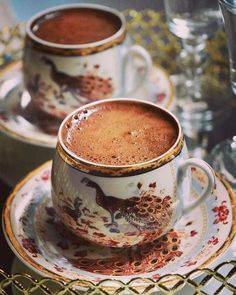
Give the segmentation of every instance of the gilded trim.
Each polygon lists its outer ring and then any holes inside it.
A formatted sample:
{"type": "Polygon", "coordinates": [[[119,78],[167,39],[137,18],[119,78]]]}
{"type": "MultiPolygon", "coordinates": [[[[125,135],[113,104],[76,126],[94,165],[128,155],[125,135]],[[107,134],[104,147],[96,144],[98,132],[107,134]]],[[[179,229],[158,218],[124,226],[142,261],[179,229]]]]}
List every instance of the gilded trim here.
{"type": "Polygon", "coordinates": [[[178,143],[163,155],[157,158],[150,161],[138,164],[126,166],[113,166],[97,165],[91,162],[83,161],[83,159],[75,158],[68,154],[63,148],[59,142],[57,143],[56,150],[61,159],[66,163],[77,170],[94,175],[98,176],[109,177],[121,177],[142,174],[160,167],[167,163],[176,157],[181,151],[183,147],[184,141],[184,136],[180,136],[178,143]]]}
{"type": "Polygon", "coordinates": [[[84,3],[73,3],[71,4],[66,4],[53,7],[40,12],[33,16],[26,24],[26,32],[25,45],[33,48],[42,52],[65,56],[83,56],[92,54],[100,52],[118,45],[123,42],[126,36],[126,22],[125,18],[123,14],[117,10],[103,5],[84,3]],[[115,34],[105,39],[98,41],[86,44],[59,44],[47,41],[40,38],[35,35],[32,30],[32,27],[37,20],[51,13],[57,12],[62,10],[73,9],[77,8],[81,9],[86,8],[93,9],[107,12],[111,14],[120,20],[120,27],[115,34]]]}
{"type": "Polygon", "coordinates": [[[63,141],[62,135],[62,131],[66,122],[72,118],[75,114],[83,110],[84,106],[81,107],[73,112],[67,116],[61,124],[58,133],[58,141],[56,149],[57,152],[64,162],[68,164],[74,168],[83,172],[98,176],[109,177],[134,176],[135,175],[142,174],[160,167],[166,164],[180,154],[184,145],[184,136],[179,122],[177,118],[170,112],[164,108],[156,105],[155,103],[139,100],[141,99],[125,98],[111,98],[97,101],[86,105],[86,109],[92,107],[106,103],[112,102],[119,102],[120,100],[124,100],[130,103],[135,103],[147,105],[151,106],[153,108],[157,108],[168,114],[175,122],[177,126],[178,130],[178,135],[176,140],[172,147],[163,154],[155,158],[148,161],[143,162],[134,164],[117,166],[101,164],[88,161],[79,157],[67,148],[63,141]]]}
{"type": "MultiPolygon", "coordinates": [[[[16,185],[13,191],[9,196],[7,200],[3,209],[2,221],[3,225],[4,233],[13,252],[29,267],[34,271],[37,270],[41,275],[46,276],[61,281],[67,282],[71,282],[71,280],[65,277],[48,270],[41,265],[35,262],[25,251],[21,246],[15,237],[11,223],[11,219],[10,212],[12,204],[16,195],[23,186],[31,179],[41,171],[45,168],[51,166],[52,161],[48,161],[34,170],[30,173],[20,182],[16,185]]],[[[208,266],[219,257],[220,254],[223,254],[230,245],[233,239],[236,234],[236,196],[233,190],[227,181],[221,177],[217,172],[216,174],[217,178],[221,181],[225,188],[228,193],[231,204],[232,212],[232,225],[230,233],[228,237],[220,249],[197,269],[203,269],[208,266]]],[[[86,280],[81,280],[76,281],[76,286],[85,287],[91,284],[98,285],[102,282],[98,282],[98,284],[94,284],[86,280]]],[[[141,277],[137,277],[132,279],[126,284],[130,286],[131,282],[137,279],[142,280],[145,286],[145,279],[141,277]]],[[[162,279],[166,278],[165,282],[169,283],[176,282],[176,279],[168,279],[168,273],[162,279]]],[[[196,273],[195,269],[187,274],[188,277],[192,273],[196,273]]],[[[142,289],[144,285],[135,287],[135,289],[141,288],[142,289]]],[[[107,289],[114,290],[114,288],[107,286],[107,289]]],[[[117,282],[118,280],[112,279],[113,282],[117,282]]]]}
{"type": "Polygon", "coordinates": [[[27,35],[26,34],[25,41],[25,46],[29,46],[29,47],[38,51],[50,54],[62,56],[84,56],[98,53],[108,49],[116,46],[124,42],[124,41],[126,37],[126,30],[124,30],[124,31],[121,35],[114,39],[106,43],[92,47],[82,48],[59,48],[51,46],[52,47],[42,44],[41,44],[32,39],[27,35]]]}

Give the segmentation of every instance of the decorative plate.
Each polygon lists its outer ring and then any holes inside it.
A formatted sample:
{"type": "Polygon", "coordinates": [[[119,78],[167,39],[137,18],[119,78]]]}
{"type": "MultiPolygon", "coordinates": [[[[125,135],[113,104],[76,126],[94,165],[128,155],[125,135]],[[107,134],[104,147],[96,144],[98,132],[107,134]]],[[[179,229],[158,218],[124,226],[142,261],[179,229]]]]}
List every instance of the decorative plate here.
{"type": "MultiPolygon", "coordinates": [[[[31,100],[29,93],[24,89],[23,82],[22,63],[19,61],[10,64],[0,72],[0,130],[22,141],[25,141],[37,145],[50,147],[54,147],[56,144],[56,137],[59,126],[61,122],[48,115],[35,109],[30,102],[31,100]]],[[[154,67],[145,86],[141,87],[134,93],[132,93],[132,97],[140,99],[147,99],[160,105],[169,108],[173,107],[173,86],[166,72],[161,67],[155,66],[154,67]]],[[[142,66],[137,69],[142,71],[142,66]]]]}
{"type": "MultiPolygon", "coordinates": [[[[63,227],[58,219],[52,206],[50,187],[51,162],[47,162],[29,174],[22,182],[17,185],[7,201],[3,213],[3,226],[6,238],[12,250],[25,264],[43,276],[57,278],[62,281],[79,279],[78,286],[82,287],[86,283],[96,284],[104,282],[108,288],[112,288],[120,281],[126,283],[132,281],[133,287],[138,288],[151,283],[150,279],[155,280],[164,275],[174,273],[185,274],[197,268],[201,268],[212,265],[215,260],[228,249],[235,234],[236,230],[235,216],[236,212],[235,196],[229,184],[217,177],[216,189],[206,202],[180,220],[172,230],[164,236],[156,241],[141,247],[123,248],[111,248],[98,246],[75,237],[63,227]]],[[[192,171],[193,177],[193,198],[197,196],[206,185],[206,178],[201,171],[196,169],[192,171]]]]}

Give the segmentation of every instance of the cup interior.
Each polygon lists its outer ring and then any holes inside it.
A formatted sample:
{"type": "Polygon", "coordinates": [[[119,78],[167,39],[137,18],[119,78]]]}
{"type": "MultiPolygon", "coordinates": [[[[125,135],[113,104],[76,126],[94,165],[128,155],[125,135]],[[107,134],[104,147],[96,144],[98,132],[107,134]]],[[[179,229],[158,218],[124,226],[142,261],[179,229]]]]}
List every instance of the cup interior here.
{"type": "Polygon", "coordinates": [[[177,118],[171,113],[167,110],[158,106],[155,104],[143,100],[124,98],[118,98],[113,99],[109,99],[101,100],[85,105],[78,109],[73,112],[64,119],[59,129],[58,142],[67,155],[78,161],[86,163],[93,165],[104,167],[120,167],[118,168],[127,167],[132,167],[139,166],[143,164],[146,165],[146,164],[160,160],[162,158],[164,159],[166,155],[170,155],[179,145],[182,138],[182,132],[180,124],[177,118]],[[143,161],[137,161],[137,163],[127,164],[124,163],[120,164],[108,163],[104,164],[99,161],[95,161],[87,159],[77,155],[72,149],[70,149],[66,143],[66,139],[65,139],[68,134],[68,129],[71,125],[76,124],[75,121],[82,120],[84,115],[88,117],[95,112],[100,109],[108,107],[112,104],[125,104],[125,103],[138,106],[149,111],[154,114],[156,113],[160,114],[168,121],[174,126],[176,134],[176,139],[167,150],[160,155],[143,161]]]}
{"type": "MultiPolygon", "coordinates": [[[[26,31],[29,37],[33,40],[43,45],[58,48],[78,49],[83,48],[100,46],[120,37],[125,31],[125,25],[126,23],[123,14],[116,10],[106,6],[93,4],[69,4],[67,5],[62,5],[47,9],[42,11],[35,15],[27,22],[26,27],[26,31]],[[84,14],[84,12],[89,13],[89,11],[94,15],[101,18],[107,19],[114,23],[116,27],[115,31],[110,35],[105,37],[98,40],[87,42],[77,44],[76,42],[70,43],[58,42],[54,42],[44,38],[37,36],[37,31],[43,23],[51,21],[56,17],[63,14],[65,12],[68,16],[69,12],[74,13],[82,10],[84,14]]],[[[68,33],[67,35],[65,29],[65,38],[69,34],[71,33],[71,24],[69,21],[68,26],[68,33]]],[[[55,25],[53,29],[56,34],[63,34],[63,31],[57,32],[57,28],[55,25]]],[[[91,30],[96,31],[96,27],[91,25],[91,30]]],[[[67,24],[67,22],[64,23],[67,24]]]]}

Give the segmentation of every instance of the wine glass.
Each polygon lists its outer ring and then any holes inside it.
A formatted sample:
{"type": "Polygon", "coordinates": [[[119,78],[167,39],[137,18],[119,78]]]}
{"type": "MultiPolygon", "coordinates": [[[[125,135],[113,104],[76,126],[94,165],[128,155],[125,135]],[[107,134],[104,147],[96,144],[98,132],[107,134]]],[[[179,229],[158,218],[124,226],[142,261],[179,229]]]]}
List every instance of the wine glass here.
{"type": "MultiPolygon", "coordinates": [[[[209,155],[208,161],[212,164],[213,168],[220,172],[221,174],[225,175],[235,190],[236,188],[236,136],[225,140],[216,145],[209,155]]],[[[220,7],[225,28],[227,44],[229,55],[230,68],[230,72],[231,88],[236,96],[236,0],[218,0],[220,7]]],[[[233,125],[236,126],[236,124],[233,125]]]]}
{"type": "Polygon", "coordinates": [[[222,22],[217,0],[165,0],[164,3],[168,26],[170,31],[175,35],[181,39],[182,47],[179,58],[178,63],[182,73],[178,75],[175,82],[176,86],[177,105],[176,109],[176,113],[182,123],[190,122],[189,125],[193,125],[193,122],[203,123],[208,122],[218,117],[224,113],[226,108],[230,108],[230,104],[231,96],[226,97],[223,106],[221,95],[214,95],[215,84],[211,77],[205,75],[205,70],[207,66],[208,58],[205,48],[208,39],[214,35],[221,26],[222,22]]]}

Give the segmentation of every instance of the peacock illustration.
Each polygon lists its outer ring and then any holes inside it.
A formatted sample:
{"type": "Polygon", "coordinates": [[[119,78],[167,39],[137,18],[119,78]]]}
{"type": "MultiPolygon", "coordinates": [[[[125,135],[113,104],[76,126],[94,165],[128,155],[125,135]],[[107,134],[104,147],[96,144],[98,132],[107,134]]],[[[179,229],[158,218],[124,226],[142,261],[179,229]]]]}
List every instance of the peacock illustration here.
{"type": "Polygon", "coordinates": [[[127,199],[123,199],[112,196],[106,196],[100,186],[86,177],[80,182],[87,184],[85,185],[92,188],[96,190],[96,203],[101,207],[110,213],[111,219],[111,223],[104,225],[107,227],[111,228],[110,232],[119,232],[118,225],[115,219],[123,218],[135,227],[140,231],[145,230],[155,231],[161,233],[163,228],[167,227],[170,221],[172,214],[172,210],[170,205],[172,201],[170,196],[166,196],[163,198],[158,197],[149,193],[143,193],[138,196],[134,196],[127,199]]]}
{"type": "Polygon", "coordinates": [[[76,100],[81,100],[81,96],[90,100],[95,100],[104,98],[111,97],[113,92],[113,88],[112,79],[110,78],[105,79],[96,75],[90,74],[84,75],[70,76],[69,74],[59,71],[53,61],[46,57],[42,55],[41,60],[50,67],[50,76],[53,81],[59,86],[60,90],[60,94],[63,98],[63,92],[70,92],[76,100]]]}

